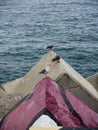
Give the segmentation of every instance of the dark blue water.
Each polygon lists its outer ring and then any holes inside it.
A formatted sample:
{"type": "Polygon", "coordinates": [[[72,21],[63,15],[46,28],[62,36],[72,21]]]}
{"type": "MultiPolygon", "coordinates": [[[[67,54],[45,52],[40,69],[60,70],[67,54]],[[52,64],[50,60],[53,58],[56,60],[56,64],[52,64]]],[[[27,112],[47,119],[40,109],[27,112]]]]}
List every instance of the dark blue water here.
{"type": "Polygon", "coordinates": [[[42,55],[46,53],[45,49],[47,45],[53,44],[55,46],[54,51],[60,55],[65,60],[75,69],[81,74],[85,77],[89,76],[97,72],[98,72],[98,0],[0,0],[0,83],[15,79],[25,75],[36,63],[42,56],[42,55]]]}

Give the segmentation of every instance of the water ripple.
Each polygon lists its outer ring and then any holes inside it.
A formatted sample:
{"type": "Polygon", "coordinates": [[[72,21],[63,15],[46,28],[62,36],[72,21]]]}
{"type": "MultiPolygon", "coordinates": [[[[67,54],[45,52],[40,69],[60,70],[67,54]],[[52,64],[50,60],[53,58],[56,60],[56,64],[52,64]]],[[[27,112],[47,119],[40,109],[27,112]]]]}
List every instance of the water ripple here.
{"type": "Polygon", "coordinates": [[[61,57],[65,60],[81,74],[85,77],[89,76],[94,73],[98,72],[98,0],[65,0],[67,1],[61,0],[35,0],[37,1],[31,0],[0,0],[0,83],[1,83],[24,76],[36,63],[46,52],[46,46],[51,44],[55,45],[54,50],[55,51],[62,56],[61,57]]]}

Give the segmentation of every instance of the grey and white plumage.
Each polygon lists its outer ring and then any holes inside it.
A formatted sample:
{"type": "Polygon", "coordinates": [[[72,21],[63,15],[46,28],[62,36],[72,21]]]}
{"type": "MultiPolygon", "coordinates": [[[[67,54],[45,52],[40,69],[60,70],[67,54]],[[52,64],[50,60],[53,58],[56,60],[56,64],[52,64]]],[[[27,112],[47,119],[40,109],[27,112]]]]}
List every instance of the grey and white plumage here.
{"type": "Polygon", "coordinates": [[[49,64],[46,64],[46,68],[40,71],[39,74],[47,74],[50,70],[49,64]]]}

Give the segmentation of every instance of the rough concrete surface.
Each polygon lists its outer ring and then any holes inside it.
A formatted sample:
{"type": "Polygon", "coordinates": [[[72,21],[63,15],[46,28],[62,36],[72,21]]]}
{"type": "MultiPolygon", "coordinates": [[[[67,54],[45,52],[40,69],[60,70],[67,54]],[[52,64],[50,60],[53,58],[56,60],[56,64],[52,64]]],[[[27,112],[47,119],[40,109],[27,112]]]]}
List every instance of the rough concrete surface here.
{"type": "Polygon", "coordinates": [[[23,97],[23,95],[21,94],[8,94],[0,96],[0,119],[6,114],[8,113],[10,109],[14,107],[14,105],[18,103],[23,97]]]}
{"type": "MultiPolygon", "coordinates": [[[[65,71],[64,65],[63,67],[60,63],[54,62],[56,63],[52,63],[51,60],[54,56],[55,58],[56,53],[52,51],[51,51],[47,53],[46,53],[38,63],[23,77],[9,82],[5,83],[0,86],[0,118],[6,114],[20,99],[28,93],[33,91],[34,88],[37,83],[47,75],[45,75],[39,74],[40,71],[45,68],[45,66],[48,62],[50,65],[50,73],[49,71],[48,76],[52,78],[54,80],[58,79],[58,76],[60,79],[60,75],[65,75],[64,80],[62,78],[62,82],[59,82],[62,87],[62,84],[65,84],[65,88],[67,85],[67,89],[69,89],[69,87],[73,87],[75,86],[72,91],[73,91],[72,93],[74,94],[74,90],[77,89],[77,83],[71,80],[70,79],[69,75],[66,74],[66,69],[65,71]],[[70,82],[67,82],[68,81],[70,82]]],[[[88,78],[87,79],[95,88],[98,92],[98,73],[88,78]]],[[[85,96],[84,99],[85,101],[85,96]]],[[[91,105],[92,107],[92,104],[91,105]]]]}

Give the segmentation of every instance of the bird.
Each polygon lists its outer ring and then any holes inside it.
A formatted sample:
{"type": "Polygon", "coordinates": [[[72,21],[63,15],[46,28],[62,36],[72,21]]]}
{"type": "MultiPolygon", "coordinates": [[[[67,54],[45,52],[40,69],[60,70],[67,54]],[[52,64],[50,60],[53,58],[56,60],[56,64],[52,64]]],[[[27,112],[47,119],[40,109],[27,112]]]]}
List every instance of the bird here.
{"type": "Polygon", "coordinates": [[[59,61],[60,59],[60,57],[61,56],[57,55],[52,59],[52,62],[59,61]]]}
{"type": "Polygon", "coordinates": [[[53,45],[49,45],[49,47],[48,45],[46,49],[51,50],[54,46],[53,45]]]}
{"type": "Polygon", "coordinates": [[[46,64],[46,68],[40,71],[39,74],[48,74],[48,73],[50,70],[49,64],[46,64]]]}

